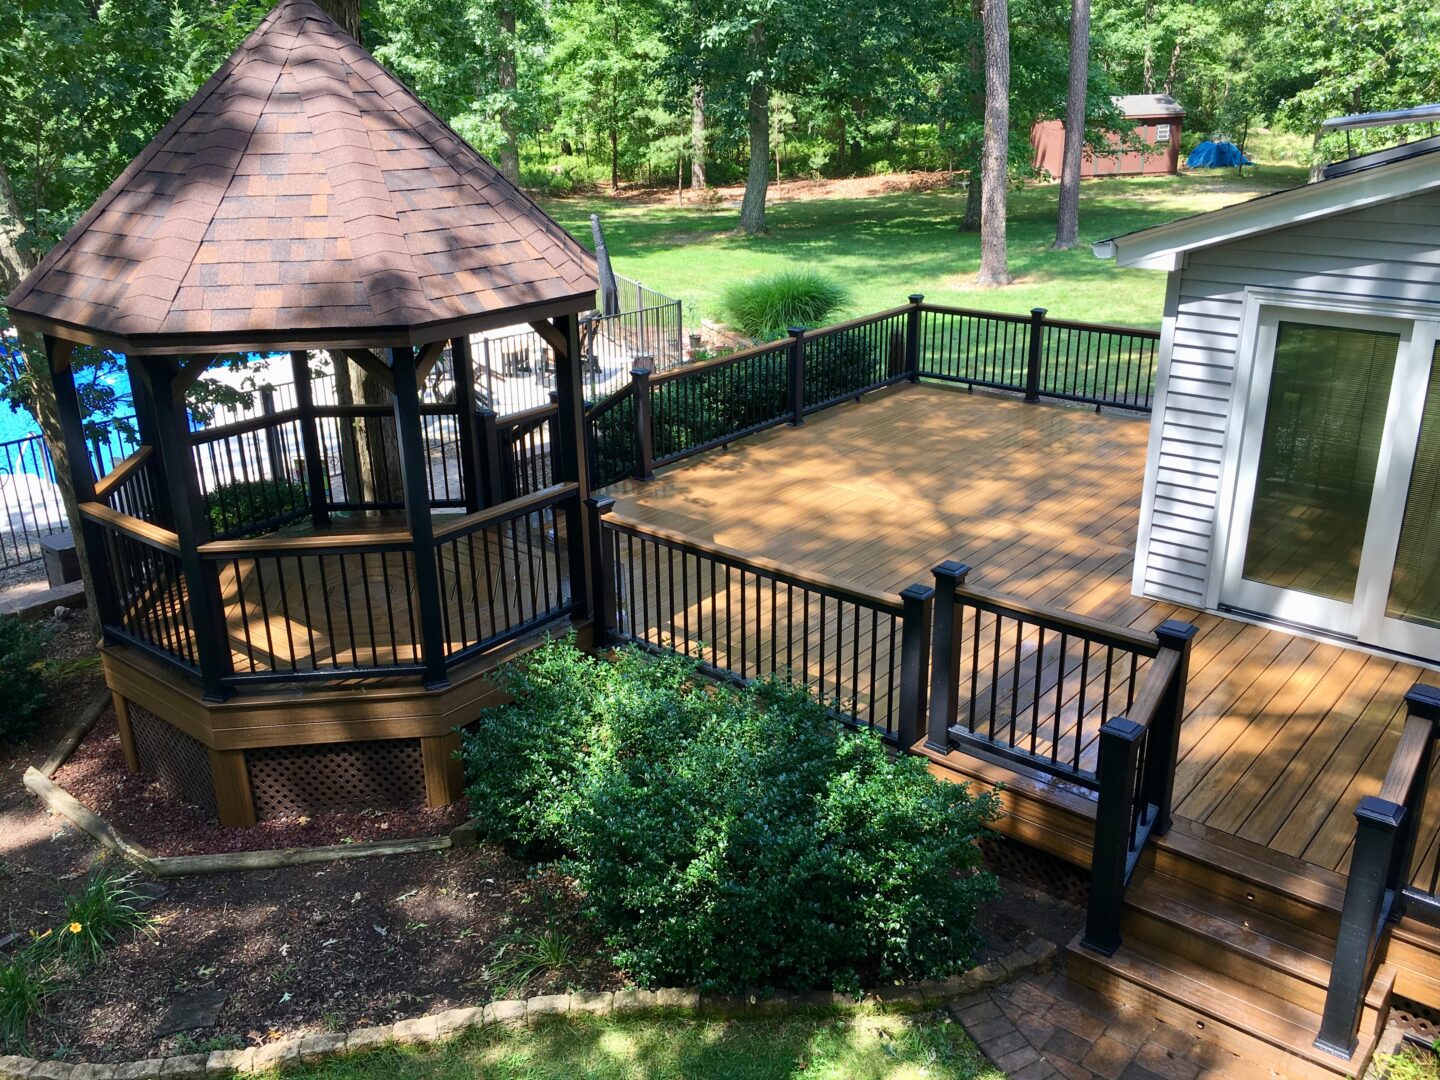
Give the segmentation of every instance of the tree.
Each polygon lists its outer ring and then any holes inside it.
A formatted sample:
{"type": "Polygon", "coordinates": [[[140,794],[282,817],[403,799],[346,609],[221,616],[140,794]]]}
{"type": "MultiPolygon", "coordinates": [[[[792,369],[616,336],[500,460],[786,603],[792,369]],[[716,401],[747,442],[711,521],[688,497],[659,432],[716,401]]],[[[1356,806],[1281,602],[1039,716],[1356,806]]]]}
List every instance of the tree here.
{"type": "Polygon", "coordinates": [[[319,4],[341,28],[357,42],[362,42],[360,0],[318,0],[319,4]]]}
{"type": "Polygon", "coordinates": [[[698,191],[706,189],[705,156],[706,124],[703,85],[696,81],[692,90],[691,101],[691,126],[690,130],[691,152],[691,189],[698,191]]]}
{"type": "Polygon", "coordinates": [[[1080,176],[1084,144],[1089,66],[1090,0],[1071,0],[1071,14],[1068,91],[1066,109],[1055,248],[1060,251],[1072,248],[1078,244],[1080,176]]]}
{"type": "Polygon", "coordinates": [[[1010,55],[1008,0],[985,0],[983,21],[985,48],[985,121],[982,169],[981,248],[981,263],[977,281],[984,286],[999,286],[1010,283],[1006,240],[1007,186],[1009,159],[1009,131],[1010,55]]]}

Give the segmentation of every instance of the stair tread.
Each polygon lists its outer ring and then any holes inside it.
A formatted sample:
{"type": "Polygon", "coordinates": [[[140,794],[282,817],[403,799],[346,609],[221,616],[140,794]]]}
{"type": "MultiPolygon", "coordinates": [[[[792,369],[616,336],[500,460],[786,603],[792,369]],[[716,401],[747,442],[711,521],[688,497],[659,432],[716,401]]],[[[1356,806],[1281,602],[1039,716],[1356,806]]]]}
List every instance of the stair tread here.
{"type": "MultiPolygon", "coordinates": [[[[1320,1015],[1171,954],[1162,954],[1140,942],[1127,942],[1110,958],[1085,951],[1087,961],[1106,967],[1139,986],[1308,1061],[1341,1074],[1356,1075],[1357,1065],[1367,1062],[1376,1034],[1361,1033],[1357,1050],[1349,1063],[1313,1046],[1320,1022],[1320,1015]]],[[[1072,943],[1072,949],[1083,948],[1072,943]]]]}
{"type": "MultiPolygon", "coordinates": [[[[1232,903],[1192,884],[1156,873],[1138,877],[1127,893],[1125,901],[1152,916],[1243,955],[1260,964],[1306,982],[1322,990],[1328,988],[1335,945],[1334,939],[1283,919],[1232,903]]],[[[1367,989],[1366,1006],[1375,1010],[1383,1005],[1385,995],[1377,977],[1367,989]]]]}

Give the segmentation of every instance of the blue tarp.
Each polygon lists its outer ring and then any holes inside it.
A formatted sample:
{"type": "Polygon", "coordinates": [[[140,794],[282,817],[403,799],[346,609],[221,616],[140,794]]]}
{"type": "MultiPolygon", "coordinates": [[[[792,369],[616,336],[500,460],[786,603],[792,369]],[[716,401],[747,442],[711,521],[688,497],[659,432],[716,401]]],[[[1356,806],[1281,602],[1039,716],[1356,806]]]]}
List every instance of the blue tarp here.
{"type": "Polygon", "coordinates": [[[1193,168],[1237,167],[1254,163],[1245,156],[1235,144],[1227,141],[1213,141],[1207,140],[1198,144],[1191,152],[1186,161],[1186,167],[1193,168]]]}

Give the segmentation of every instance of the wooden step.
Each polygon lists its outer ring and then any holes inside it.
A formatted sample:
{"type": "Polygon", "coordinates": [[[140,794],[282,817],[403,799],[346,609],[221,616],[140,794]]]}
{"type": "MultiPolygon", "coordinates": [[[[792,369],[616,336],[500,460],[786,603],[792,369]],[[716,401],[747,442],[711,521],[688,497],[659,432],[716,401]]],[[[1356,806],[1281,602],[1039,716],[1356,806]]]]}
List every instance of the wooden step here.
{"type": "Polygon", "coordinates": [[[1313,1046],[1321,1017],[1315,1013],[1144,941],[1127,941],[1115,955],[1107,958],[1083,948],[1078,934],[1068,947],[1066,968],[1070,976],[1124,1005],[1148,1011],[1151,1015],[1183,1030],[1193,1030],[1226,1049],[1286,1077],[1313,1080],[1363,1076],[1378,1039],[1375,1031],[1362,1033],[1355,1053],[1348,1062],[1313,1046]]]}
{"type": "MultiPolygon", "coordinates": [[[[1126,895],[1122,926],[1125,939],[1151,942],[1161,954],[1167,951],[1319,1015],[1324,1007],[1335,944],[1332,939],[1257,910],[1241,908],[1184,881],[1152,873],[1138,874],[1126,895]]],[[[1370,986],[1361,1020],[1363,1032],[1377,1031],[1389,997],[1379,979],[1370,986]]]]}

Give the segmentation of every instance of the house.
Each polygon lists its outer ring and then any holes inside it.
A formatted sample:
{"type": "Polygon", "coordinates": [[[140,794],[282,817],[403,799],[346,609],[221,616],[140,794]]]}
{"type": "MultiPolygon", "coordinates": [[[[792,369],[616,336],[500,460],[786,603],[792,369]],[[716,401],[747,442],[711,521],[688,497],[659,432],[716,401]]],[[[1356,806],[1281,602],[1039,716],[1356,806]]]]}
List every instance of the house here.
{"type": "MultiPolygon", "coordinates": [[[[1181,133],[1185,109],[1168,94],[1134,94],[1114,97],[1112,102],[1134,128],[1131,133],[1109,132],[1105,136],[1113,151],[1096,153],[1087,147],[1082,155],[1081,178],[1124,175],[1174,175],[1179,169],[1181,133]]],[[[1062,171],[1064,124],[1062,119],[1036,121],[1029,136],[1033,151],[1032,167],[1037,171],[1059,176],[1062,171]]]]}
{"type": "Polygon", "coordinates": [[[1333,165],[1322,180],[1214,212],[1101,242],[1095,252],[1125,266],[1161,268],[1169,274],[1133,582],[1141,596],[1281,622],[1348,642],[1440,663],[1440,368],[1435,362],[1440,321],[1440,230],[1440,140],[1431,139],[1333,165]]]}

